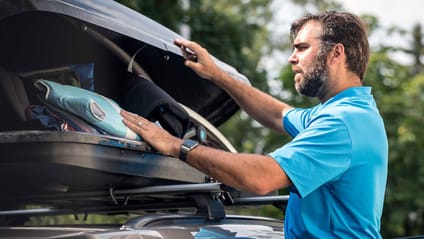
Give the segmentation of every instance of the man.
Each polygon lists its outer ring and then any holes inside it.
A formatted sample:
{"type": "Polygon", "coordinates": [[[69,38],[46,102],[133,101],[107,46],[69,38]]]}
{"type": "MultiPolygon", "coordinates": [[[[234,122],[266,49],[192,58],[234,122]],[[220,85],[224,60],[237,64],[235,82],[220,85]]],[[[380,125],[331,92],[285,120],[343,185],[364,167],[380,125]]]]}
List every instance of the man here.
{"type": "Polygon", "coordinates": [[[143,118],[123,111],[124,123],[140,135],[157,150],[165,154],[178,157],[182,151],[186,162],[227,185],[259,194],[265,194],[281,188],[290,187],[290,197],[285,216],[285,238],[381,238],[379,232],[387,175],[388,144],[383,122],[371,94],[371,89],[362,85],[369,56],[369,46],[363,22],[357,17],[348,13],[327,12],[315,15],[309,14],[292,24],[293,52],[289,59],[293,71],[296,90],[303,95],[319,98],[321,104],[309,109],[293,108],[250,86],[234,79],[216,66],[207,51],[194,42],[179,40],[174,42],[184,50],[188,48],[196,55],[197,61],[186,60],[185,64],[202,77],[211,80],[227,91],[236,102],[252,117],[262,124],[281,133],[286,132],[293,137],[292,141],[268,155],[242,154],[235,154],[206,147],[193,145],[181,151],[183,140],[174,137],[143,118]]]}

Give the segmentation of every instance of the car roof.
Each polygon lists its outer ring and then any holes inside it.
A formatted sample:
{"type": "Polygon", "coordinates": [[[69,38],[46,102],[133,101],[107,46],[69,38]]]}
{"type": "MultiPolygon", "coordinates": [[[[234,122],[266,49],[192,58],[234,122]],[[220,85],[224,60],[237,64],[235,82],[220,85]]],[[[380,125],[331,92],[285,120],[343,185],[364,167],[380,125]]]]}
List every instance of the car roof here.
{"type": "Polygon", "coordinates": [[[247,216],[229,216],[225,219],[220,221],[208,221],[201,217],[188,215],[174,214],[159,215],[152,215],[136,217],[132,220],[146,220],[145,217],[148,217],[151,224],[135,227],[127,224],[119,225],[98,225],[48,226],[26,227],[0,228],[0,239],[4,234],[9,238],[101,238],[105,239],[110,238],[151,238],[176,239],[199,238],[268,238],[270,239],[283,237],[282,221],[273,219],[247,216]]]}

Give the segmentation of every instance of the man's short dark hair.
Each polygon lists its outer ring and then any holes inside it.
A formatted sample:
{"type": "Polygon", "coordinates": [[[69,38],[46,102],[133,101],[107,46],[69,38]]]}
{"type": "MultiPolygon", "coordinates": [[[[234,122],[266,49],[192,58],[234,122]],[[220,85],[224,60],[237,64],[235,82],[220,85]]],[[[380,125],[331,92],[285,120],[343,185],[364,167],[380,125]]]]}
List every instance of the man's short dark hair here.
{"type": "Polygon", "coordinates": [[[370,53],[368,39],[364,22],[357,16],[353,14],[344,12],[341,13],[333,11],[315,14],[308,14],[293,23],[290,31],[292,39],[296,37],[298,33],[305,24],[310,21],[316,21],[320,23],[322,27],[322,31],[319,39],[322,41],[321,50],[330,44],[335,44],[339,43],[344,45],[345,50],[347,67],[352,72],[358,75],[362,82],[364,78],[370,53]]]}

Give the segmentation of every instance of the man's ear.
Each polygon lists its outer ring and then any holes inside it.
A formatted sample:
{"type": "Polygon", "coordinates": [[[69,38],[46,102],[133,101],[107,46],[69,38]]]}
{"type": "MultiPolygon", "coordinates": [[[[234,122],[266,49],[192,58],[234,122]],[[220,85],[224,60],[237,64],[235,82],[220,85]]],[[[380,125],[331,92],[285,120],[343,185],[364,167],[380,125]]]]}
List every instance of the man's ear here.
{"type": "Polygon", "coordinates": [[[330,55],[330,64],[334,64],[340,62],[340,61],[344,61],[345,57],[345,49],[342,43],[337,43],[333,48],[330,55]]]}

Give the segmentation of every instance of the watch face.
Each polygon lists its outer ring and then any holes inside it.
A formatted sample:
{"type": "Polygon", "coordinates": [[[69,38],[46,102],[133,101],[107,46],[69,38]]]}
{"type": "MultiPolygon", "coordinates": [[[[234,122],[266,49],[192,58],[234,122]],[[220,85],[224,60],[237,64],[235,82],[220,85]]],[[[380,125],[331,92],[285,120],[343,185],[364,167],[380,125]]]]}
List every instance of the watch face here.
{"type": "Polygon", "coordinates": [[[181,146],[180,150],[179,157],[181,160],[185,161],[187,156],[188,152],[195,148],[195,147],[199,145],[199,143],[197,141],[189,139],[186,139],[181,146]]]}
{"type": "Polygon", "coordinates": [[[183,145],[188,148],[190,149],[199,144],[197,143],[199,142],[189,139],[188,139],[184,141],[183,145]]]}

